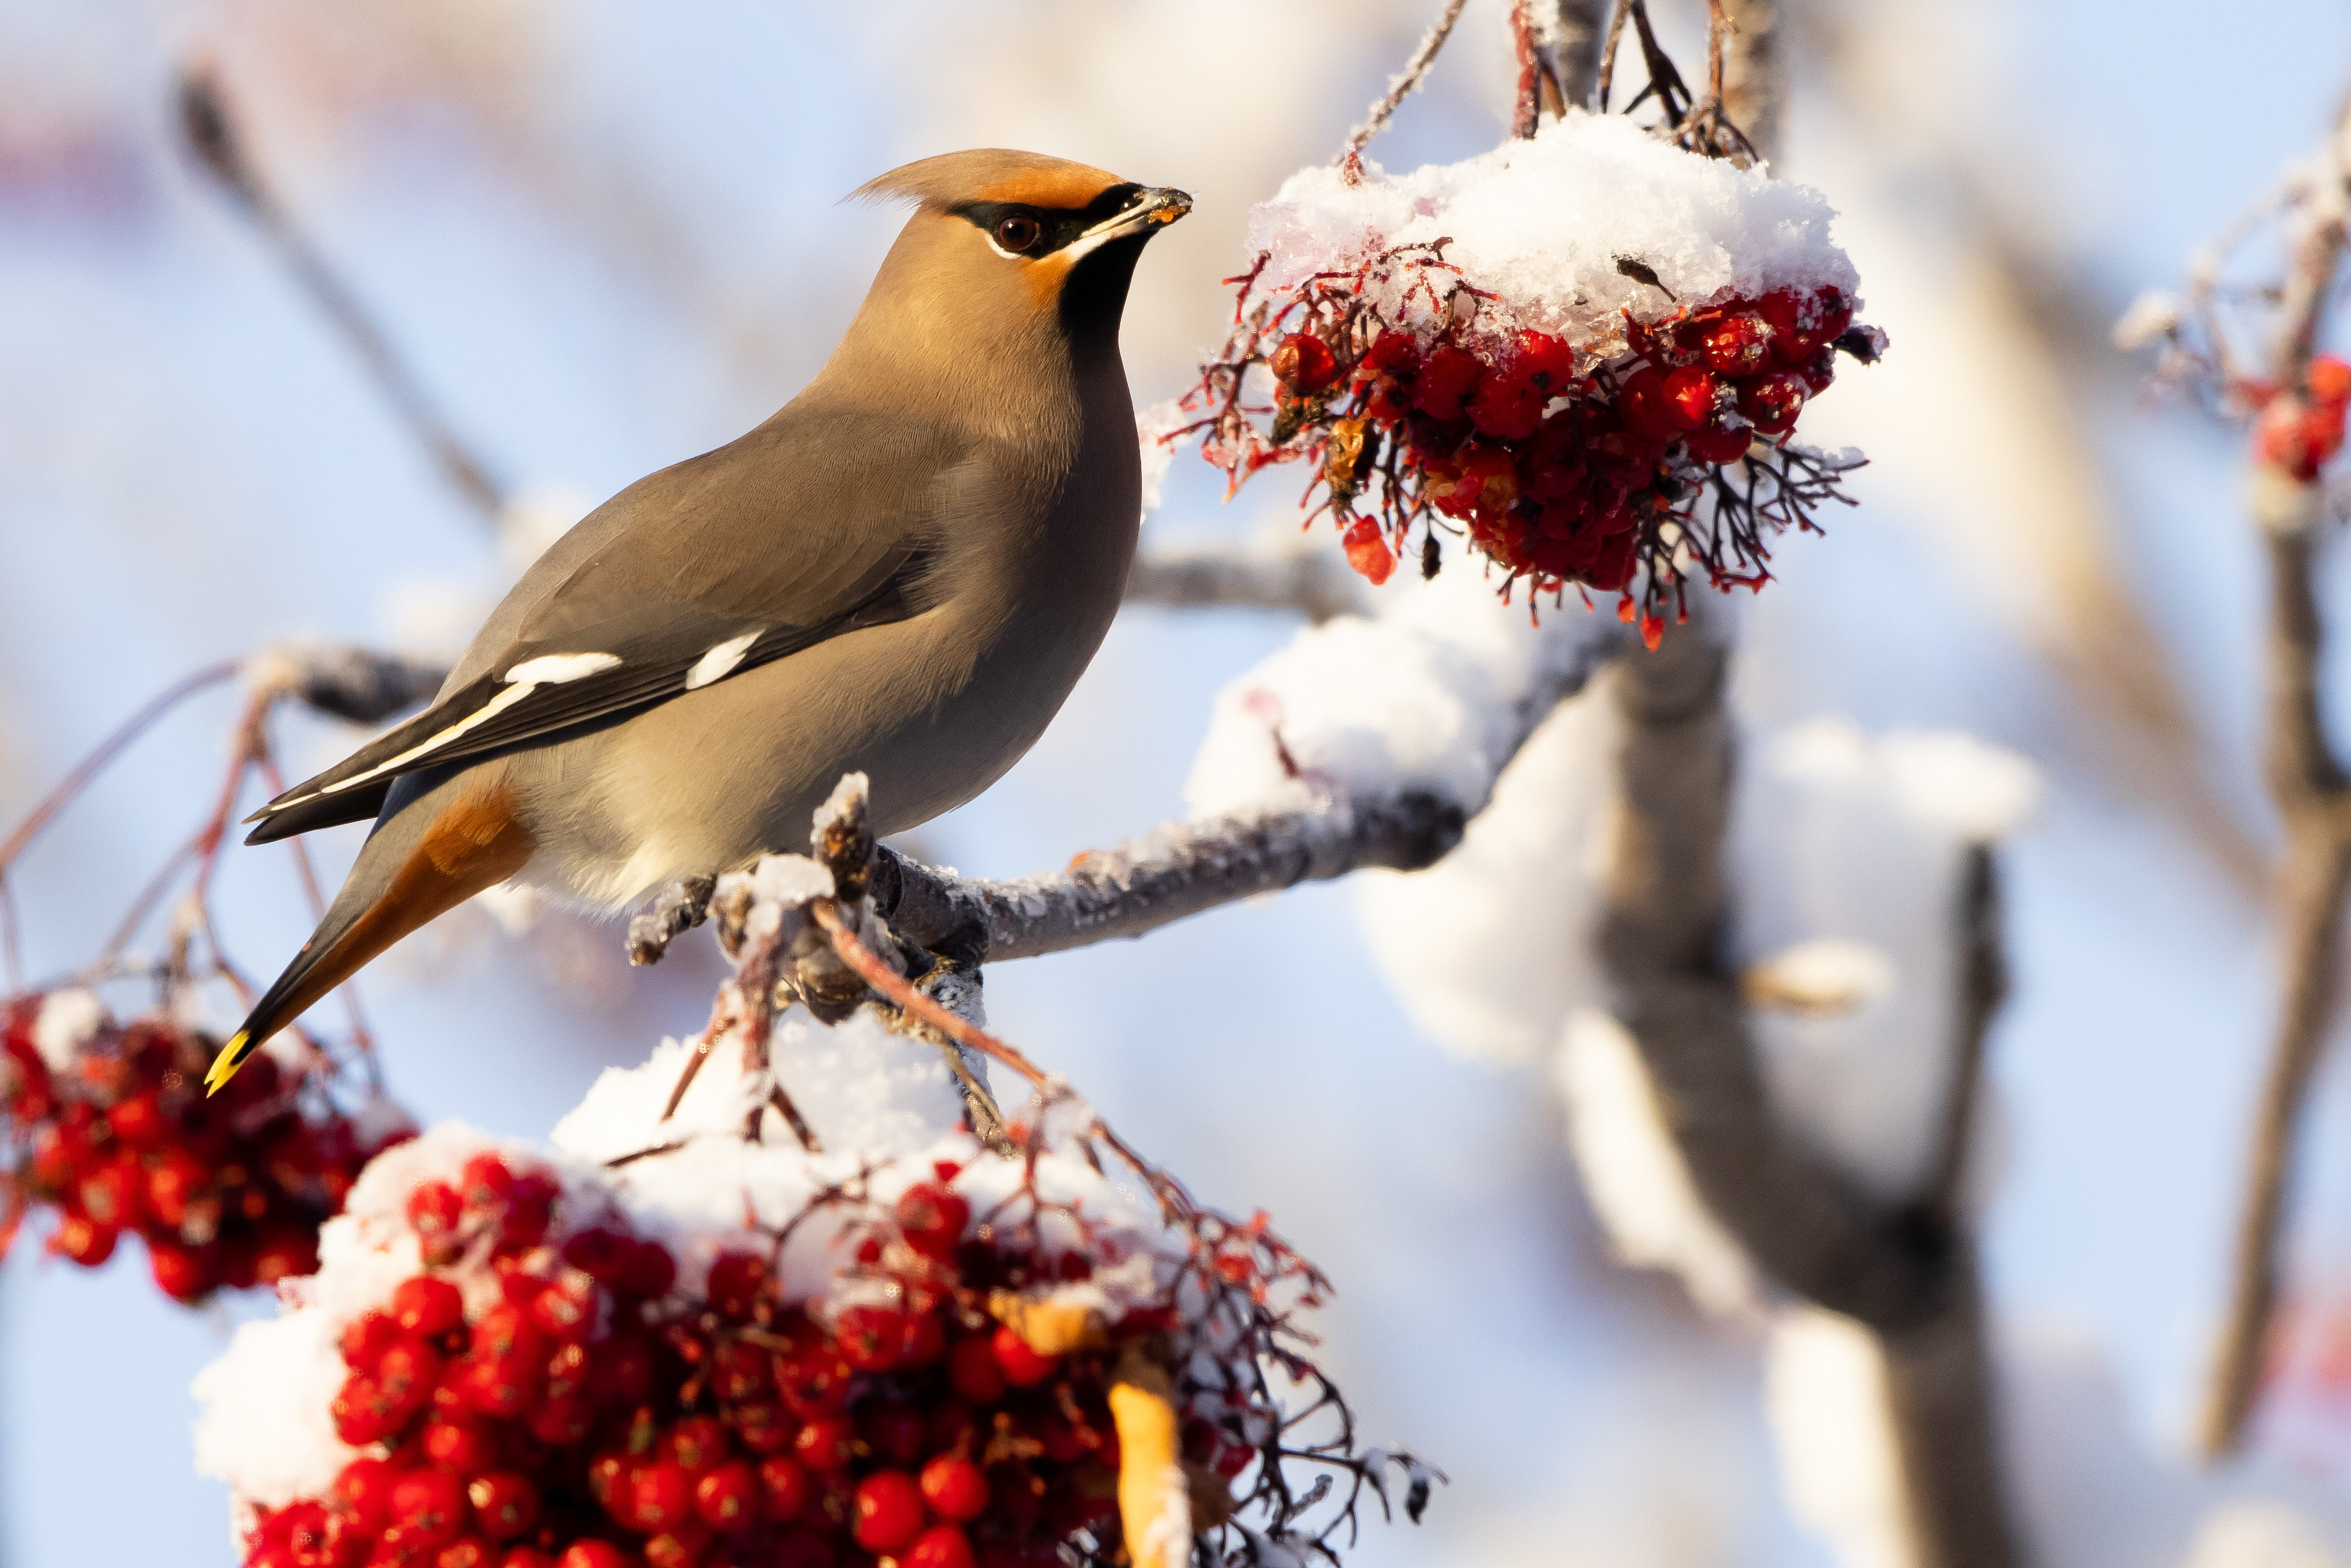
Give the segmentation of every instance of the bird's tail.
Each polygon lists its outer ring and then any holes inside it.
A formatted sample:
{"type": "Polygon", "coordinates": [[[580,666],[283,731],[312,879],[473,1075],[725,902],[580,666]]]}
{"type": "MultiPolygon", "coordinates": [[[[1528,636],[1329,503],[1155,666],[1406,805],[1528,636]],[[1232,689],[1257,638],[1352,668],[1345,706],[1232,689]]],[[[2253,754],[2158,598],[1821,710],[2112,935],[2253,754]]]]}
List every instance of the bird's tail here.
{"type": "Polygon", "coordinates": [[[415,790],[397,789],[341,889],[314,934],[220,1051],[205,1077],[208,1095],[224,1086],[255,1049],[404,936],[473,895],[520,872],[535,847],[529,835],[515,818],[500,768],[492,764],[415,790]]]}

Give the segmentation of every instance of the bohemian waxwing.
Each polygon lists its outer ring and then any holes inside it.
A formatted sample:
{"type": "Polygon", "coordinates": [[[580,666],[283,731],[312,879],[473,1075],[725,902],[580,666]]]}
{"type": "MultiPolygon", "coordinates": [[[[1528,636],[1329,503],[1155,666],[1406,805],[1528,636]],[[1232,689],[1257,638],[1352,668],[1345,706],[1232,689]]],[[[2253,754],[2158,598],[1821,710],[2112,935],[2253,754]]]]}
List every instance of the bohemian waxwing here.
{"type": "Polygon", "coordinates": [[[986,149],[925,159],[873,180],[858,195],[917,204],[845,336],[818,376],[779,413],[737,441],[639,480],[579,523],[524,575],[474,640],[429,709],[257,811],[249,844],[372,817],[376,825],[327,915],[214,1062],[206,1083],[217,1091],[253,1049],[401,937],[486,888],[516,877],[580,904],[618,911],[678,877],[714,875],[806,841],[813,811],[846,770],[868,772],[874,831],[900,832],[971,799],[1004,773],[1039,737],[1090,662],[1118,607],[1140,524],[1139,449],[1117,333],[1134,266],[1150,235],[1189,211],[1190,197],[1047,156],[986,149]]]}

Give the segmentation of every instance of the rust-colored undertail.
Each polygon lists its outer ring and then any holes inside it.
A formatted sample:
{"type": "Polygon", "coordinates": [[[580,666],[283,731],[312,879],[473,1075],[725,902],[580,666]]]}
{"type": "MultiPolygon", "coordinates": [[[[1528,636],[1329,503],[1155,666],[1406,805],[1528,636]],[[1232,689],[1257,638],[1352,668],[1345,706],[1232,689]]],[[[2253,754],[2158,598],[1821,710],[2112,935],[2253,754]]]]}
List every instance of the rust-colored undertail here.
{"type": "Polygon", "coordinates": [[[529,860],[535,843],[513,815],[507,790],[496,784],[466,789],[439,813],[385,880],[380,892],[346,915],[333,910],[222,1050],[206,1076],[208,1095],[225,1084],[254,1049],[400,939],[476,894],[515,875],[529,860]]]}

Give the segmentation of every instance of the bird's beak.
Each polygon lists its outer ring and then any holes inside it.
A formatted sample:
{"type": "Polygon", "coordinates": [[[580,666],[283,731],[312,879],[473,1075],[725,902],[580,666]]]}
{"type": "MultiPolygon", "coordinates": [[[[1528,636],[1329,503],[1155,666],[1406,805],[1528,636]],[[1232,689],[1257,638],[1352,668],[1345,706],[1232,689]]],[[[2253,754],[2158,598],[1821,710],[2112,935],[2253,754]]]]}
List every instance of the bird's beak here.
{"type": "Polygon", "coordinates": [[[1190,211],[1194,201],[1188,193],[1170,188],[1145,188],[1126,209],[1081,233],[1077,243],[1090,249],[1106,241],[1155,229],[1181,219],[1190,211]]]}

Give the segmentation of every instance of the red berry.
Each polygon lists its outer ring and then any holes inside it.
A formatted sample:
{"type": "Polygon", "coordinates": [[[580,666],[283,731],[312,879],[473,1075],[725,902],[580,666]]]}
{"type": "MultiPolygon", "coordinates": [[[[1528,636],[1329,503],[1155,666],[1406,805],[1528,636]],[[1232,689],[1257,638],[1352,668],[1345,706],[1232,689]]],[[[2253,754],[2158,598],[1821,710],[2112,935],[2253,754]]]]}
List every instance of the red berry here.
{"type": "Polygon", "coordinates": [[[862,1304],[848,1308],[838,1314],[835,1333],[841,1354],[854,1369],[870,1372],[885,1372],[898,1366],[906,1333],[906,1314],[898,1309],[874,1304],[862,1304]]]}
{"type": "Polygon", "coordinates": [[[990,1343],[995,1359],[1007,1383],[1017,1387],[1030,1386],[1050,1378],[1060,1364],[1060,1357],[1039,1354],[1010,1324],[1001,1324],[996,1331],[990,1343]]]}
{"type": "Polygon", "coordinates": [[[672,1459],[638,1465],[623,1480],[627,1511],[622,1522],[649,1532],[670,1529],[683,1522],[694,1507],[694,1482],[685,1469],[672,1459]]]}
{"type": "Polygon", "coordinates": [[[1815,294],[1814,318],[1808,333],[1815,341],[1832,343],[1847,329],[1852,321],[1853,307],[1834,287],[1822,287],[1815,294]]]}
{"type": "Polygon", "coordinates": [[[854,1429],[845,1417],[826,1415],[804,1423],[793,1442],[793,1457],[807,1469],[828,1473],[846,1469],[853,1454],[854,1429]]]}
{"type": "Polygon", "coordinates": [[[698,1475],[721,1464],[727,1458],[727,1439],[725,1428],[714,1416],[689,1416],[677,1421],[664,1437],[659,1448],[663,1456],[677,1463],[689,1473],[698,1475]]]}
{"type": "Polygon", "coordinates": [[[513,1192],[516,1177],[503,1159],[494,1154],[481,1154],[469,1158],[463,1166],[457,1188],[465,1206],[477,1209],[502,1208],[513,1192]]]}
{"type": "Polygon", "coordinates": [[[1414,406],[1440,421],[1458,420],[1464,416],[1466,403],[1486,371],[1475,354],[1447,344],[1433,350],[1423,362],[1414,385],[1414,406]]]}
{"type": "Polygon", "coordinates": [[[737,1250],[721,1253],[711,1264],[706,1296],[714,1312],[731,1322],[748,1322],[766,1289],[768,1272],[767,1260],[756,1255],[737,1250]]]}
{"type": "Polygon", "coordinates": [[[695,1568],[709,1542],[709,1531],[695,1518],[677,1530],[662,1531],[649,1539],[641,1550],[649,1568],[695,1568]]]}
{"type": "Polygon", "coordinates": [[[602,1541],[590,1540],[575,1542],[566,1549],[559,1562],[558,1568],[633,1568],[629,1556],[619,1548],[602,1541]]]}
{"type": "Polygon", "coordinates": [[[271,1286],[285,1279],[304,1277],[316,1272],[319,1265],[317,1232],[283,1225],[274,1227],[263,1236],[256,1259],[255,1272],[258,1282],[271,1286]]]}
{"type": "Polygon", "coordinates": [[[466,1502],[456,1477],[437,1469],[413,1470],[395,1479],[390,1491],[390,1511],[392,1522],[403,1531],[403,1539],[435,1547],[449,1544],[463,1530],[466,1502]]]}
{"type": "Polygon", "coordinates": [[[728,1413],[728,1418],[742,1445],[756,1454],[774,1453],[789,1446],[796,1429],[795,1424],[779,1405],[766,1400],[735,1406],[728,1413]]]}
{"type": "Polygon", "coordinates": [[[136,1222],[144,1180],[135,1160],[112,1160],[84,1175],[78,1185],[78,1200],[90,1220],[102,1227],[118,1228],[136,1222]]]}
{"type": "Polygon", "coordinates": [[[1519,334],[1513,345],[1513,369],[1548,396],[1557,396],[1568,391],[1574,382],[1575,354],[1572,346],[1561,338],[1529,329],[1519,334]]]}
{"type": "Polygon", "coordinates": [[[630,1246],[622,1258],[612,1286],[621,1294],[646,1300],[658,1299],[667,1293],[675,1281],[676,1264],[669,1250],[656,1242],[638,1242],[630,1246]]]}
{"type": "Polygon", "coordinates": [[[920,1489],[931,1511],[943,1519],[959,1523],[975,1518],[987,1508],[989,1491],[986,1479],[979,1468],[968,1459],[943,1454],[925,1466],[919,1479],[920,1489]]]}
{"type": "Polygon", "coordinates": [[[763,1500],[760,1484],[748,1463],[735,1459],[701,1476],[695,1487],[695,1506],[701,1519],[714,1530],[733,1531],[746,1528],[758,1520],[763,1500]]]}
{"type": "Polygon", "coordinates": [[[390,1521],[392,1487],[396,1475],[389,1460],[362,1457],[352,1460],[340,1471],[329,1492],[329,1501],[364,1531],[376,1531],[390,1521]]]}
{"type": "Polygon", "coordinates": [[[639,1334],[618,1335],[590,1346],[589,1390],[592,1400],[606,1406],[633,1405],[643,1399],[651,1387],[653,1372],[653,1347],[639,1334]]]}
{"type": "Polygon", "coordinates": [[[110,1256],[119,1239],[119,1230],[115,1226],[100,1224],[87,1215],[68,1214],[61,1221],[50,1242],[52,1250],[83,1267],[95,1268],[104,1263],[110,1256]]]}
{"type": "Polygon", "coordinates": [[[434,1568],[496,1568],[496,1549],[490,1543],[476,1537],[465,1537],[444,1548],[434,1560],[434,1568]]]}
{"type": "Polygon", "coordinates": [[[1808,357],[1813,345],[1805,340],[1803,319],[1806,313],[1803,302],[1792,291],[1772,290],[1755,303],[1758,313],[1771,329],[1770,347],[1774,362],[1787,366],[1808,357]]]}
{"type": "Polygon", "coordinates": [[[900,1560],[903,1568],[976,1568],[975,1555],[964,1531],[953,1524],[940,1524],[923,1531],[914,1542],[900,1560]]]}
{"type": "Polygon", "coordinates": [[[566,1270],[565,1274],[532,1297],[528,1308],[532,1324],[553,1339],[569,1341],[584,1338],[595,1327],[598,1301],[595,1282],[582,1271],[566,1270]]]}
{"type": "Polygon", "coordinates": [[[1294,333],[1283,338],[1268,361],[1273,376],[1295,393],[1311,393],[1322,391],[1337,380],[1338,365],[1331,350],[1321,339],[1306,333],[1294,333]]]}
{"type": "Polygon", "coordinates": [[[1004,1375],[996,1360],[990,1337],[984,1335],[960,1339],[947,1350],[948,1378],[958,1396],[977,1405],[990,1405],[1002,1396],[1005,1386],[1004,1375]]]}
{"type": "Polygon", "coordinates": [[[808,1473],[801,1465],[782,1455],[771,1455],[759,1461],[757,1473],[768,1518],[778,1522],[786,1522],[798,1516],[806,1506],[812,1492],[808,1473]]]}
{"type": "Polygon", "coordinates": [[[1393,572],[1395,559],[1374,518],[1359,517],[1346,528],[1342,537],[1343,547],[1351,568],[1376,587],[1384,583],[1393,572]]]}
{"type": "Polygon", "coordinates": [[[924,1183],[909,1187],[893,1207],[893,1216],[904,1238],[915,1251],[942,1261],[951,1259],[961,1241],[969,1216],[969,1204],[961,1197],[937,1185],[924,1183]]]}
{"type": "Polygon", "coordinates": [[[853,1535],[859,1545],[875,1552],[893,1553],[911,1543],[921,1531],[925,1521],[925,1503],[914,1479],[899,1470],[882,1470],[866,1477],[858,1485],[855,1493],[853,1535]]]}
{"type": "Polygon", "coordinates": [[[896,1400],[869,1401],[856,1417],[860,1435],[865,1448],[876,1460],[887,1464],[910,1465],[921,1457],[928,1437],[927,1426],[920,1412],[909,1404],[896,1400]]]}
{"type": "Polygon", "coordinates": [[[210,1260],[202,1249],[163,1242],[151,1242],[149,1248],[151,1270],[158,1288],[176,1301],[192,1302],[203,1297],[213,1283],[210,1260]]]}
{"type": "Polygon", "coordinates": [[[481,1529],[493,1540],[507,1541],[525,1533],[537,1522],[540,1508],[538,1488],[528,1477],[509,1469],[482,1475],[471,1481],[466,1492],[481,1529]]]}
{"type": "Polygon", "coordinates": [[[1768,359],[1771,329],[1757,315],[1740,314],[1727,317],[1706,327],[1701,338],[1702,350],[1707,365],[1720,375],[1743,376],[1764,369],[1768,359]]]}
{"type": "Polygon", "coordinates": [[[1792,371],[1781,371],[1751,380],[1742,386],[1738,398],[1739,409],[1759,431],[1768,434],[1782,434],[1792,426],[1805,401],[1806,388],[1802,377],[1792,371]]]}
{"type": "Polygon", "coordinates": [[[134,1147],[147,1147],[162,1143],[169,1135],[170,1128],[156,1092],[150,1090],[128,1097],[115,1103],[107,1111],[107,1120],[115,1136],[123,1143],[134,1147]]]}
{"type": "Polygon", "coordinates": [[[422,1406],[443,1374],[442,1358],[420,1340],[402,1336],[386,1348],[377,1359],[375,1375],[389,1399],[412,1410],[422,1406]]]}
{"type": "Polygon", "coordinates": [[[1695,432],[1687,438],[1690,455],[1702,462],[1719,464],[1733,462],[1744,455],[1751,444],[1752,432],[1745,427],[1735,429],[1718,426],[1695,432]]]}
{"type": "MultiPolygon", "coordinates": [[[[712,1357],[710,1376],[714,1392],[725,1403],[735,1404],[755,1399],[765,1391],[773,1371],[769,1354],[754,1345],[740,1342],[731,1342],[722,1344],[712,1357]]],[[[874,1368],[880,1370],[893,1363],[884,1362],[874,1368]]]]}
{"type": "Polygon", "coordinates": [[[611,1284],[624,1271],[633,1239],[618,1232],[600,1228],[577,1232],[565,1241],[561,1253],[564,1261],[601,1283],[611,1284]]]}
{"type": "Polygon", "coordinates": [[[1703,427],[1713,420],[1719,384],[1709,371],[1696,366],[1681,366],[1667,373],[1661,390],[1666,413],[1681,431],[1693,431],[1703,427]]]}
{"type": "Polygon", "coordinates": [[[593,1428],[597,1416],[596,1407],[586,1396],[575,1394],[543,1399],[528,1408],[523,1418],[526,1428],[536,1438],[551,1446],[562,1447],[580,1442],[593,1428]]]}
{"type": "Polygon", "coordinates": [[[1626,431],[1643,440],[1661,444],[1671,440],[1682,432],[1667,402],[1665,373],[1653,365],[1634,372],[1618,389],[1614,405],[1626,431]]]}
{"type": "Polygon", "coordinates": [[[430,1244],[453,1239],[463,1217],[464,1202],[458,1191],[447,1182],[429,1181],[419,1185],[406,1200],[405,1212],[412,1228],[430,1244]]]}
{"type": "Polygon", "coordinates": [[[559,1568],[558,1559],[551,1554],[528,1546],[509,1547],[499,1562],[498,1568],[559,1568]]]}
{"type": "Polygon", "coordinates": [[[2306,386],[2312,400],[2321,403],[2351,403],[2351,364],[2337,356],[2320,354],[2311,359],[2306,374],[2306,386]]]}
{"type": "Polygon", "coordinates": [[[806,1418],[837,1413],[846,1406],[854,1369],[839,1349],[827,1345],[777,1357],[774,1363],[775,1382],[785,1403],[796,1416],[806,1418]]]}
{"type": "Polygon", "coordinates": [[[1410,333],[1390,329],[1384,329],[1359,362],[1357,375],[1366,377],[1383,375],[1405,380],[1413,379],[1421,368],[1422,353],[1416,339],[1410,333]]]}
{"type": "Polygon", "coordinates": [[[1517,367],[1508,372],[1489,377],[1479,385],[1468,410],[1470,419],[1479,434],[1500,440],[1518,440],[1532,435],[1540,426],[1550,395],[1517,367]]]}
{"type": "Polygon", "coordinates": [[[461,1417],[437,1417],[426,1425],[422,1440],[424,1454],[429,1462],[464,1477],[482,1476],[498,1464],[499,1451],[496,1435],[477,1420],[461,1417]]]}

